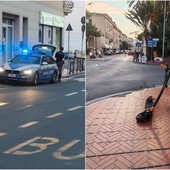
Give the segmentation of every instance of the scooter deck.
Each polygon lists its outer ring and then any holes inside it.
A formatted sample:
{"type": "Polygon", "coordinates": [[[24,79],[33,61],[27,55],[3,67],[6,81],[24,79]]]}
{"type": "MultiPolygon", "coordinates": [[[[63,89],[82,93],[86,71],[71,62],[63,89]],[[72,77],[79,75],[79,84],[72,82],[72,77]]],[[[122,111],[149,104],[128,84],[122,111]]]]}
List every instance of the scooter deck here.
{"type": "Polygon", "coordinates": [[[152,107],[154,102],[154,100],[152,96],[149,96],[146,100],[145,105],[145,109],[148,109],[152,107]]]}

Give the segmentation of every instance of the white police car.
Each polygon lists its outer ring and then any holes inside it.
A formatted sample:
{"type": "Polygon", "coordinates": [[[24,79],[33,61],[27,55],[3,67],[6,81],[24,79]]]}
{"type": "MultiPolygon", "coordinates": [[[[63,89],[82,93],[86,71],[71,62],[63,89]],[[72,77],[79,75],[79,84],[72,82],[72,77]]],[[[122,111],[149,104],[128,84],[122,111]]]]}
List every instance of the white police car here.
{"type": "Polygon", "coordinates": [[[32,51],[36,53],[45,54],[45,55],[53,57],[53,59],[55,59],[55,55],[57,52],[57,47],[53,45],[49,44],[37,44],[32,47],[32,51]]]}
{"type": "Polygon", "coordinates": [[[55,63],[55,61],[52,57],[44,55],[33,53],[28,53],[24,54],[20,54],[15,57],[0,67],[0,79],[7,80],[19,81],[24,82],[29,82],[33,85],[37,85],[40,82],[48,82],[55,83],[57,79],[58,73],[57,67],[55,63]]]}

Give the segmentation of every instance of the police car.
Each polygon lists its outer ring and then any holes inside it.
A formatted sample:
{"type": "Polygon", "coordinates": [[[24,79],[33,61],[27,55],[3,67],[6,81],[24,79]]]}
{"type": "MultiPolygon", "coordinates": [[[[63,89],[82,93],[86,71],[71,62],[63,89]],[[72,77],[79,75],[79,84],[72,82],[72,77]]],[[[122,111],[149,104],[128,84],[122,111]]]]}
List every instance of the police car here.
{"type": "Polygon", "coordinates": [[[32,52],[30,53],[23,53],[16,56],[8,62],[1,66],[0,67],[0,79],[6,80],[19,81],[24,82],[28,82],[32,84],[32,85],[36,85],[41,82],[48,82],[55,83],[57,79],[58,73],[57,67],[55,63],[55,61],[52,57],[45,55],[39,54],[32,52]]]}
{"type": "Polygon", "coordinates": [[[57,47],[53,45],[47,44],[37,44],[33,46],[32,49],[33,52],[38,53],[45,54],[45,55],[53,57],[53,59],[55,59],[55,55],[57,52],[57,47]]]}

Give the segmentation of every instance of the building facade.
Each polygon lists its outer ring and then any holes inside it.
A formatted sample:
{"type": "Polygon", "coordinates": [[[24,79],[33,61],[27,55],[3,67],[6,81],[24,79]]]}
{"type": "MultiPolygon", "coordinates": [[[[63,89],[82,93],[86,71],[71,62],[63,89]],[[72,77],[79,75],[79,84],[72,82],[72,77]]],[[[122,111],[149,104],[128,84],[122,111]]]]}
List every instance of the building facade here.
{"type": "Polygon", "coordinates": [[[33,45],[38,43],[51,44],[56,46],[59,48],[63,43],[64,16],[71,12],[68,7],[66,1],[0,1],[0,64],[4,63],[12,58],[26,48],[31,50],[33,45]]]}
{"type": "Polygon", "coordinates": [[[115,23],[113,22],[111,17],[107,14],[97,13],[91,13],[91,17],[89,18],[89,22],[97,28],[99,29],[97,30],[101,32],[101,37],[96,37],[98,38],[92,37],[89,38],[89,42],[87,44],[89,49],[90,48],[95,48],[99,50],[104,49],[115,49],[119,48],[119,43],[120,31],[117,27],[115,23]]]}

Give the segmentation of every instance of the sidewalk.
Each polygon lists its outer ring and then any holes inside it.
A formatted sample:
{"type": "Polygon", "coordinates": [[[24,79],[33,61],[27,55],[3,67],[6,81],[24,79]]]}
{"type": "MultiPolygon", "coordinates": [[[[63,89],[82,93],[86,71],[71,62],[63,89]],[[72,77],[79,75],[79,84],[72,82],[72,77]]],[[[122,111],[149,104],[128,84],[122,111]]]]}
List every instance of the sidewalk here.
{"type": "Polygon", "coordinates": [[[148,89],[135,92],[122,96],[108,98],[91,104],[86,106],[86,169],[136,169],[141,168],[166,169],[170,169],[170,87],[166,88],[162,96],[153,113],[153,117],[151,121],[142,123],[136,123],[136,115],[144,110],[145,102],[148,96],[152,95],[155,99],[160,92],[160,87],[156,88],[148,89]]]}

